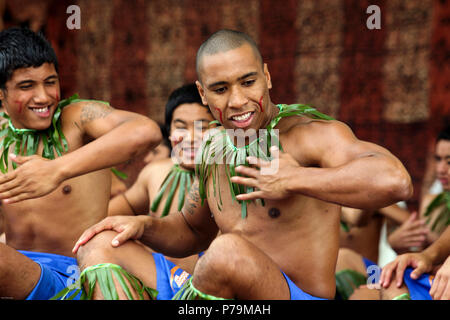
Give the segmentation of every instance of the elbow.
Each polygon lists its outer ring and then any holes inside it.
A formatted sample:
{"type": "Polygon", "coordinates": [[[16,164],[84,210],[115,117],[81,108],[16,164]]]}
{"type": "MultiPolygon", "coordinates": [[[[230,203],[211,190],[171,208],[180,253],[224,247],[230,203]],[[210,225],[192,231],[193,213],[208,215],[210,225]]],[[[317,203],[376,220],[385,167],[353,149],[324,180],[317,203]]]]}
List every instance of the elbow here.
{"type": "Polygon", "coordinates": [[[135,150],[140,154],[147,151],[152,149],[159,145],[162,140],[162,134],[160,129],[158,125],[153,121],[149,119],[142,121],[140,125],[135,128],[134,133],[135,150]]]}
{"type": "Polygon", "coordinates": [[[390,195],[393,197],[394,203],[401,201],[405,201],[411,198],[413,194],[413,186],[409,174],[406,173],[402,174],[398,174],[395,178],[395,176],[392,177],[391,182],[391,186],[386,189],[390,190],[390,195]]]}

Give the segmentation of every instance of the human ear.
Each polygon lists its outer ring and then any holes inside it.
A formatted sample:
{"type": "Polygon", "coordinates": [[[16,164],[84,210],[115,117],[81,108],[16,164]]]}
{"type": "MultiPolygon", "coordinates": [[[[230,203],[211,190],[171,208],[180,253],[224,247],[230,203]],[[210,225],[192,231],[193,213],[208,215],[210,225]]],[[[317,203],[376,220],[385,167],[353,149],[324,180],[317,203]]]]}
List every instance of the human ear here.
{"type": "Polygon", "coordinates": [[[201,83],[197,80],[195,83],[199,92],[202,102],[206,107],[208,105],[204,92],[204,90],[201,83]]]}
{"type": "Polygon", "coordinates": [[[271,89],[272,88],[271,77],[266,63],[264,63],[264,74],[266,78],[266,81],[268,89],[271,89]]]}

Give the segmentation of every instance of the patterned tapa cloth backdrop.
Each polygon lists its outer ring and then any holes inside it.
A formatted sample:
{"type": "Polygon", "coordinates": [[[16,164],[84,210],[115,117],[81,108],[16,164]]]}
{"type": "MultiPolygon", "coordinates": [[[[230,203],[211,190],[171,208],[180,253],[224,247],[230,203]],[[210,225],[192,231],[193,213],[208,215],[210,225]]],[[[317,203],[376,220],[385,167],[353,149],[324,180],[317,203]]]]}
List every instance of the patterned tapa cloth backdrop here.
{"type": "MultiPolygon", "coordinates": [[[[170,92],[184,83],[196,80],[195,67],[195,51],[209,34],[221,28],[231,28],[248,32],[257,42],[271,73],[274,86],[271,92],[274,103],[307,103],[349,124],[359,138],[374,142],[386,147],[402,160],[413,178],[415,195],[408,203],[412,209],[416,209],[429,151],[435,135],[442,128],[450,113],[450,66],[449,62],[450,32],[450,2],[442,0],[402,0],[376,1],[354,0],[286,0],[282,1],[262,0],[216,0],[212,1],[200,0],[41,0],[0,0],[0,8],[4,26],[25,25],[44,31],[56,49],[61,65],[60,72],[64,97],[78,91],[82,97],[109,100],[114,107],[136,111],[162,122],[165,102],[170,92]],[[74,4],[81,9],[81,29],[70,30],[66,27],[67,7],[74,4]],[[366,12],[367,6],[376,4],[381,10],[381,29],[368,30],[366,23],[370,15],[366,12]]],[[[127,184],[132,183],[143,164],[140,159],[119,167],[130,175],[127,184]]]]}

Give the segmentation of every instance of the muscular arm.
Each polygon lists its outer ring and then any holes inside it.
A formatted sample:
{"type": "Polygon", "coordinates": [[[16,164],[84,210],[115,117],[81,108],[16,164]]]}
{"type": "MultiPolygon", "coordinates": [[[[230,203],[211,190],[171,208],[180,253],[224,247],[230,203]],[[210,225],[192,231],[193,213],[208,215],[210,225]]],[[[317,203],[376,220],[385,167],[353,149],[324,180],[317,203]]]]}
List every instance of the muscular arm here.
{"type": "Polygon", "coordinates": [[[320,134],[318,141],[318,155],[321,160],[321,168],[301,167],[293,173],[290,187],[292,191],[318,198],[325,201],[367,210],[385,207],[399,201],[409,198],[412,193],[411,179],[401,162],[387,150],[377,145],[357,139],[346,125],[340,122],[333,122],[322,126],[325,132],[320,134]]]}
{"type": "MultiPolygon", "coordinates": [[[[313,123],[293,130],[291,134],[279,137],[286,152],[280,154],[278,170],[269,174],[260,174],[258,170],[251,168],[240,167],[235,171],[254,178],[246,181],[239,177],[232,177],[233,182],[242,183],[259,188],[263,192],[255,192],[251,195],[240,195],[237,199],[244,200],[260,197],[282,198],[290,194],[302,194],[339,205],[366,210],[375,210],[409,198],[412,193],[411,178],[400,161],[383,147],[364,141],[358,140],[344,123],[336,121],[322,122],[313,123]],[[301,166],[300,163],[305,163],[310,166],[301,166]],[[273,191],[277,189],[282,191],[273,191]]],[[[263,161],[259,161],[260,167],[268,165],[263,161]]],[[[270,167],[274,167],[272,162],[270,167]]]]}
{"type": "Polygon", "coordinates": [[[73,110],[68,109],[63,125],[70,121],[75,121],[75,123],[87,137],[95,139],[76,150],[56,159],[59,163],[62,174],[65,179],[93,171],[114,166],[128,160],[145,151],[158,145],[162,137],[159,127],[153,120],[138,114],[112,108],[102,103],[88,101],[90,102],[81,102],[82,105],[73,110]]]}
{"type": "Polygon", "coordinates": [[[183,208],[181,212],[174,212],[163,218],[156,218],[149,216],[116,216],[108,217],[85,231],[74,246],[73,252],[76,253],[80,247],[89,241],[95,235],[105,230],[113,230],[119,233],[112,241],[112,245],[116,247],[131,239],[139,240],[146,245],[158,252],[174,257],[185,257],[199,252],[206,249],[217,234],[218,228],[211,216],[207,204],[201,205],[198,193],[198,181],[193,183],[183,208]]]}
{"type": "Polygon", "coordinates": [[[181,212],[175,213],[171,213],[167,216],[163,218],[159,218],[149,219],[143,235],[140,240],[145,244],[157,251],[173,257],[185,257],[199,252],[206,249],[217,234],[218,228],[211,216],[209,209],[206,202],[202,207],[198,190],[198,180],[195,180],[186,199],[184,206],[181,212]]]}
{"type": "Polygon", "coordinates": [[[43,196],[51,192],[64,180],[101,169],[112,167],[134,157],[140,153],[156,146],[161,141],[161,133],[157,124],[150,119],[139,114],[118,110],[99,102],[83,101],[64,107],[62,115],[62,126],[69,143],[69,152],[53,160],[44,159],[36,155],[29,157],[11,157],[16,163],[20,164],[19,168],[0,176],[0,198],[7,203],[43,196]],[[84,143],[89,139],[90,143],[84,143]]]}

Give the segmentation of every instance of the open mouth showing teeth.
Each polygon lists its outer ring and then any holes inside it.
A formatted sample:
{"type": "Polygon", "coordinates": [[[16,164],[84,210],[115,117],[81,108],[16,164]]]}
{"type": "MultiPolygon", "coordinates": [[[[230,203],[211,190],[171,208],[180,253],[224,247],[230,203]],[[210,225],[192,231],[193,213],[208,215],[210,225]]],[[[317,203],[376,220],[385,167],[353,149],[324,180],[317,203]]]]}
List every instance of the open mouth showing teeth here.
{"type": "Polygon", "coordinates": [[[32,111],[39,113],[45,113],[49,111],[49,107],[45,107],[43,108],[31,108],[32,111]]]}
{"type": "Polygon", "coordinates": [[[250,112],[243,114],[244,115],[234,116],[232,118],[232,120],[237,121],[244,121],[248,119],[249,119],[252,114],[252,112],[250,112]]]}

